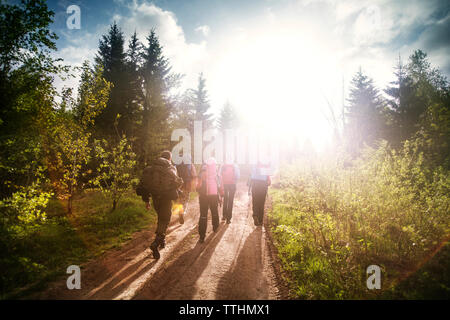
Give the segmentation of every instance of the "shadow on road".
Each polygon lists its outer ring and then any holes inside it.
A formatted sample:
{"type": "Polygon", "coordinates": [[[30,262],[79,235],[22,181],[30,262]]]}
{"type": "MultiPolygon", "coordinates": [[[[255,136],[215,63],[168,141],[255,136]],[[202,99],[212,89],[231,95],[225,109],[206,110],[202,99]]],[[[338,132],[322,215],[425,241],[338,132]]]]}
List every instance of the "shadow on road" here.
{"type": "MultiPolygon", "coordinates": [[[[221,239],[228,227],[228,225],[221,224],[217,233],[212,233],[206,238],[204,243],[197,242],[193,248],[182,254],[177,258],[167,267],[161,267],[144,287],[133,299],[192,299],[197,291],[195,284],[202,274],[221,239]]],[[[194,236],[197,241],[198,237],[192,233],[187,236],[194,238],[194,236]]]]}
{"type": "Polygon", "coordinates": [[[254,230],[246,239],[244,244],[237,258],[230,268],[219,281],[217,293],[215,298],[222,300],[231,300],[266,299],[266,292],[262,288],[266,287],[265,281],[262,274],[263,270],[262,251],[262,228],[260,227],[254,230]]]}

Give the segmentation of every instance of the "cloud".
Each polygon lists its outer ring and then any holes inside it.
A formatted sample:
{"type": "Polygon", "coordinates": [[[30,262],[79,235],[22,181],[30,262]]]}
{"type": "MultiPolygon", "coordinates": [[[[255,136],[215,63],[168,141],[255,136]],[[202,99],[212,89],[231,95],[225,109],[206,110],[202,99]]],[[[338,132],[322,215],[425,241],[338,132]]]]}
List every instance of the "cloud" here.
{"type": "Polygon", "coordinates": [[[209,35],[210,31],[210,27],[207,25],[203,25],[198,27],[195,29],[195,31],[200,33],[204,35],[203,36],[207,37],[209,35]]]}

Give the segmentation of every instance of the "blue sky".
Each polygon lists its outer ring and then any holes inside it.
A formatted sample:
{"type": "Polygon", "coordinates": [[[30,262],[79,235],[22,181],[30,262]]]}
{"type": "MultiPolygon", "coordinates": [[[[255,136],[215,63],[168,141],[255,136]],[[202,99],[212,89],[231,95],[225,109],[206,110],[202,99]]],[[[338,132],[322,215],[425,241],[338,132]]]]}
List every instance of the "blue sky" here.
{"type": "MultiPolygon", "coordinates": [[[[272,122],[285,122],[284,129],[300,131],[303,137],[314,136],[318,144],[323,144],[330,134],[323,113],[327,106],[327,99],[338,111],[342,103],[342,85],[344,81],[344,92],[348,92],[348,82],[360,66],[374,81],[381,90],[393,79],[393,68],[400,53],[404,62],[414,50],[420,48],[427,52],[433,65],[440,67],[445,75],[450,76],[450,62],[448,58],[450,51],[450,2],[434,0],[389,1],[385,0],[370,1],[304,0],[224,0],[169,0],[147,1],[143,0],[85,1],[48,1],[48,5],[55,13],[55,19],[52,29],[60,38],[57,43],[59,56],[74,65],[80,65],[84,59],[93,60],[101,35],[106,33],[111,23],[116,20],[127,38],[136,30],[140,39],[144,41],[150,29],[154,26],[175,72],[186,74],[181,89],[195,86],[198,73],[203,72],[206,77],[213,111],[217,112],[228,99],[249,118],[258,119],[263,123],[272,122]],[[81,7],[81,30],[69,30],[66,26],[66,9],[71,3],[81,7]],[[282,109],[292,115],[291,120],[273,117],[270,112],[274,107],[282,109]]],[[[67,85],[76,86],[76,80],[67,85]]]]}

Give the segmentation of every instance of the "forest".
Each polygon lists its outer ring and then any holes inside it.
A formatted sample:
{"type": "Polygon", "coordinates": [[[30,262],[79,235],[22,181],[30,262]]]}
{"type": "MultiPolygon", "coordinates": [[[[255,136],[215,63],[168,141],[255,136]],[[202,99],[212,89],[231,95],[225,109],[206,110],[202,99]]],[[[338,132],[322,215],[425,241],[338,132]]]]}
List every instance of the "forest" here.
{"type": "MultiPolygon", "coordinates": [[[[173,72],[155,29],[148,30],[146,41],[140,42],[136,34],[124,34],[119,23],[114,22],[102,37],[94,60],[84,62],[81,68],[72,66],[55,57],[57,35],[49,30],[55,14],[41,1],[24,1],[16,5],[0,2],[0,270],[0,299],[20,298],[31,292],[44,288],[47,282],[64,273],[67,266],[88,261],[129,240],[133,233],[155,223],[156,212],[147,210],[135,191],[144,167],[164,150],[171,150],[175,143],[170,140],[172,131],[177,128],[193,129],[194,121],[202,121],[204,130],[212,128],[221,132],[242,125],[238,110],[227,102],[217,116],[212,114],[205,75],[199,73],[197,86],[180,93],[178,89],[184,76],[173,72]],[[81,73],[77,93],[67,86],[60,92],[54,85],[55,76],[65,79],[73,78],[81,73]]],[[[281,162],[270,191],[269,223],[291,299],[409,299],[448,298],[450,294],[449,250],[450,220],[449,216],[450,174],[450,89],[448,81],[439,68],[429,62],[426,52],[418,49],[392,63],[395,80],[379,89],[362,67],[354,74],[341,115],[330,110],[327,116],[334,131],[333,146],[321,154],[306,147],[293,150],[281,162]],[[378,264],[383,272],[383,290],[370,291],[364,285],[367,265],[378,264]]]]}

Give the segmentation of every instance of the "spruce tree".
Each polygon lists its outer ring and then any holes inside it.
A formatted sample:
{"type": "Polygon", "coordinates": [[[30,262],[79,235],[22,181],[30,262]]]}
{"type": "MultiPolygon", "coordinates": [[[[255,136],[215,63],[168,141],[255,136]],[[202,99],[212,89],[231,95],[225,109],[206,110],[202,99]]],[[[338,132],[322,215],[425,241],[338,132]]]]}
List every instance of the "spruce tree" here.
{"type": "Polygon", "coordinates": [[[164,57],[161,44],[153,28],[147,38],[148,44],[144,49],[143,58],[143,66],[141,71],[143,79],[144,95],[142,122],[139,134],[140,156],[138,160],[141,165],[144,165],[159,154],[159,152],[168,147],[170,142],[170,135],[169,118],[171,107],[168,97],[168,94],[172,84],[171,80],[173,76],[171,73],[171,68],[168,60],[164,57]]]}
{"type": "Polygon", "coordinates": [[[206,81],[202,73],[200,73],[198,78],[198,82],[197,89],[192,91],[193,97],[193,105],[195,112],[195,121],[203,121],[203,129],[205,130],[211,128],[213,123],[213,117],[211,114],[207,114],[210,108],[210,104],[208,98],[208,93],[206,89],[206,81]]]}
{"type": "MultiPolygon", "coordinates": [[[[124,49],[124,37],[122,32],[115,21],[111,26],[108,34],[103,36],[99,43],[99,49],[95,61],[97,65],[102,65],[103,69],[103,77],[113,85],[107,107],[103,111],[96,119],[96,124],[100,130],[100,134],[107,136],[118,136],[114,124],[118,116],[126,113],[126,80],[125,73],[126,69],[125,60],[126,55],[124,49]]],[[[120,135],[124,132],[124,123],[120,119],[117,128],[120,135]]]]}
{"type": "Polygon", "coordinates": [[[383,109],[383,105],[378,91],[373,84],[373,80],[364,74],[361,69],[352,78],[350,94],[346,108],[346,119],[345,132],[351,153],[356,154],[365,144],[373,146],[377,139],[382,138],[383,119],[382,115],[383,109]]]}

